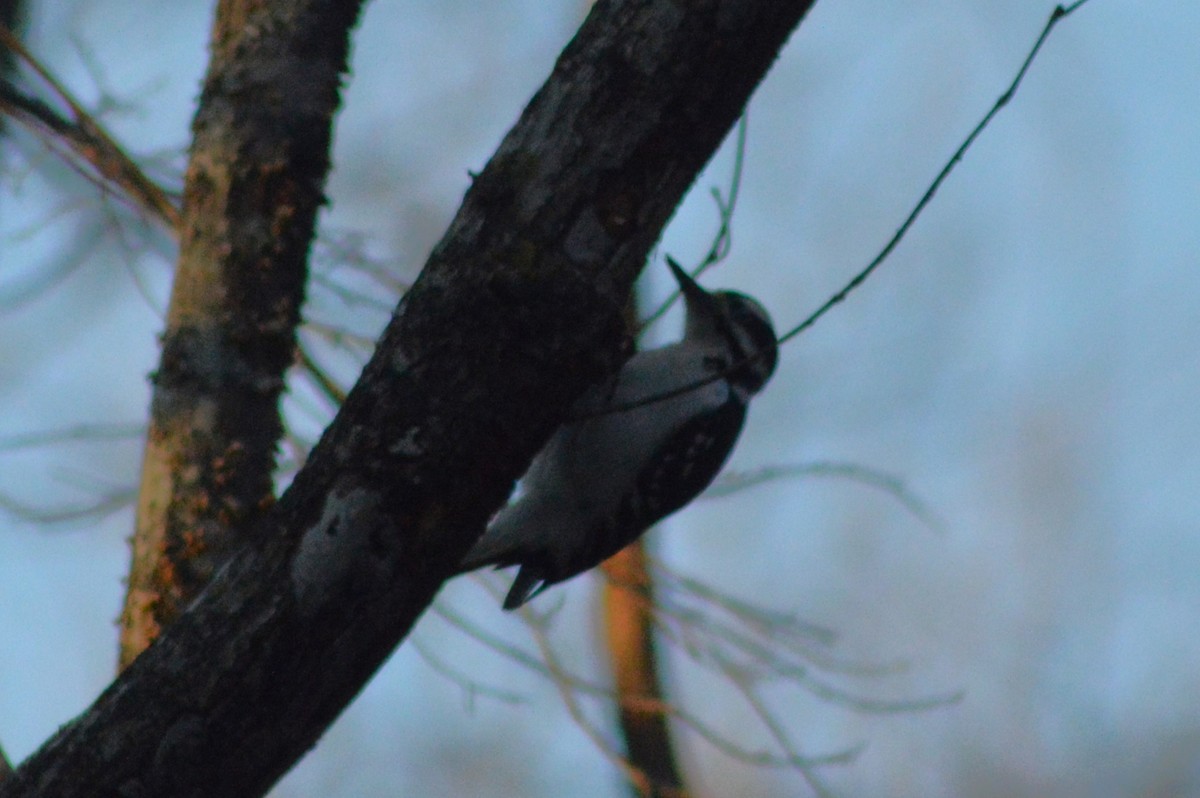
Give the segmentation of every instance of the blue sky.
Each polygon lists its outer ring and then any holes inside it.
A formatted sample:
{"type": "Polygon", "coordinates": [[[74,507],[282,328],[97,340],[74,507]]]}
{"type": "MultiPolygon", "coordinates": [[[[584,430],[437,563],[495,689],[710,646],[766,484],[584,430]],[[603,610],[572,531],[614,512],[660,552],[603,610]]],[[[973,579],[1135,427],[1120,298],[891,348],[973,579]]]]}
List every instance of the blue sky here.
{"type": "MultiPolygon", "coordinates": [[[[837,652],[860,661],[907,661],[904,673],[848,683],[864,694],[894,698],[965,692],[957,706],[881,717],[814,700],[796,687],[767,688],[800,750],[818,755],[866,742],[856,763],[824,772],[840,795],[1197,795],[1194,675],[1200,665],[1199,446],[1200,114],[1195,4],[1093,2],[1058,27],[1016,99],[979,141],[893,256],[862,289],[785,349],[776,378],[755,404],[732,469],[832,461],[894,474],[941,519],[935,530],[921,524],[885,493],[844,480],[809,478],[776,483],[690,507],[653,534],[663,560],[726,591],[838,631],[837,652]]],[[[799,321],[864,265],[890,236],[950,153],[1009,82],[1053,6],[1044,2],[821,0],[792,40],[751,104],[745,173],[730,259],[704,281],[759,296],[782,329],[799,321]]],[[[469,180],[542,80],[577,22],[581,3],[376,1],[362,20],[338,135],[322,236],[354,245],[401,277],[413,275],[450,218],[469,180]]],[[[6,144],[0,189],[0,437],[87,423],[137,425],[144,417],[172,256],[169,244],[59,165],[33,139],[6,144]],[[35,290],[58,267],[62,279],[35,290]]],[[[525,699],[517,706],[465,693],[405,645],[311,755],[277,789],[276,795],[622,795],[614,770],[569,721],[551,684],[429,618],[417,630],[421,645],[487,684],[505,684],[525,699]]],[[[85,706],[111,678],[129,512],[51,529],[0,515],[0,601],[12,623],[0,652],[0,742],[19,759],[85,706]]],[[[211,4],[95,0],[38,5],[29,44],[159,174],[179,176],[205,51],[211,4]]],[[[64,506],[136,484],[139,443],[107,440],[0,454],[0,492],[40,506],[64,506]]],[[[669,664],[678,698],[752,746],[772,744],[735,693],[674,653],[669,664]]],[[[798,774],[740,765],[687,737],[684,756],[709,794],[802,795],[798,774]]],[[[551,632],[572,666],[603,679],[594,639],[594,582],[584,578],[545,597],[564,603],[551,632]]],[[[726,184],[732,154],[725,148],[667,231],[662,247],[686,263],[701,257],[715,228],[709,188],[726,184]]],[[[528,632],[470,579],[451,585],[442,600],[528,648],[528,632]]],[[[320,408],[299,384],[287,404],[302,431],[319,427],[320,408]]],[[[659,262],[647,268],[647,296],[666,290],[669,275],[659,262]]],[[[356,312],[318,296],[313,312],[356,312]]],[[[381,319],[361,311],[354,322],[368,329],[381,319]]]]}

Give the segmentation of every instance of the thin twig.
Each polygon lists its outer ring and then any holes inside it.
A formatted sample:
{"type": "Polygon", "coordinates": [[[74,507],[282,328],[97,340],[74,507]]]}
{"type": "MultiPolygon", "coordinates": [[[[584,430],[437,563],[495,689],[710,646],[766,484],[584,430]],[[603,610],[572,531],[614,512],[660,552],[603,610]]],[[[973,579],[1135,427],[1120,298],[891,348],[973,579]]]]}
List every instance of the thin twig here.
{"type": "MultiPolygon", "coordinates": [[[[1010,102],[1043,44],[1057,23],[1090,0],[1079,0],[1068,6],[1056,7],[1011,83],[951,156],[904,221],[875,258],[842,288],[799,324],[793,327],[777,339],[780,346],[811,326],[828,311],[843,301],[874,272],[900,243],[941,186],[977,139],[990,124],[995,116],[1010,102]]],[[[722,379],[742,369],[763,354],[755,354],[731,364],[725,370],[706,378],[638,400],[606,406],[605,410],[580,417],[584,418],[623,412],[639,407],[670,400],[722,379]]]]}
{"type": "Polygon", "coordinates": [[[322,369],[304,345],[298,342],[296,347],[297,357],[306,372],[320,390],[336,407],[341,405],[345,400],[347,393],[337,382],[322,369]]]}
{"type": "MultiPolygon", "coordinates": [[[[812,764],[808,762],[800,755],[791,742],[786,730],[766,707],[748,682],[732,663],[723,663],[721,668],[729,682],[734,685],[779,747],[784,753],[819,798],[830,798],[831,794],[819,777],[812,764]]],[[[845,755],[852,759],[862,748],[862,744],[854,748],[848,749],[845,755]]]]}
{"type": "Polygon", "coordinates": [[[946,524],[929,505],[907,488],[902,479],[890,473],[859,464],[833,461],[818,462],[764,467],[753,470],[723,475],[717,482],[702,494],[701,498],[713,498],[724,497],[765,483],[788,478],[816,477],[823,478],[840,478],[882,490],[896,500],[907,511],[923,525],[936,533],[944,533],[946,524]]]}
{"type": "Polygon", "coordinates": [[[409,643],[425,663],[435,672],[456,684],[464,691],[469,705],[473,704],[475,696],[482,695],[509,704],[517,704],[526,703],[526,698],[521,694],[492,685],[483,685],[446,661],[435,653],[418,638],[414,636],[409,643]]]}
{"type": "MultiPolygon", "coordinates": [[[[742,183],[747,140],[748,112],[745,112],[739,122],[736,133],[734,160],[726,201],[718,187],[713,187],[710,191],[717,206],[719,226],[707,253],[698,266],[688,270],[694,278],[699,277],[702,273],[723,260],[728,256],[732,243],[732,221],[742,183]]],[[[640,331],[646,330],[665,314],[680,296],[680,290],[674,290],[656,309],[639,324],[640,331]]]]}
{"type": "Polygon", "coordinates": [[[1055,8],[1011,83],[954,152],[898,229],[874,259],[842,288],[802,322],[778,338],[780,345],[798,335],[813,324],[830,309],[841,302],[854,290],[862,284],[891,253],[905,236],[941,186],[984,130],[989,126],[993,119],[1012,99],[1045,41],[1057,23],[1089,0],[1079,0],[1066,7],[1060,5],[1055,8]]]}
{"type": "Polygon", "coordinates": [[[140,423],[120,424],[92,424],[87,423],[58,429],[0,437],[0,452],[16,451],[25,449],[38,448],[59,444],[74,443],[88,443],[106,441],[135,439],[144,434],[146,425],[140,423]]]}
{"type": "Polygon", "coordinates": [[[71,119],[64,117],[40,100],[24,96],[6,81],[0,81],[0,110],[34,129],[44,130],[54,138],[66,142],[77,157],[88,164],[106,180],[117,186],[136,206],[148,211],[173,231],[179,226],[179,211],[163,189],[147,176],[95,119],[53,75],[47,68],[38,61],[6,27],[0,25],[0,45],[14,53],[33,70],[69,110],[71,119]]]}
{"type": "Polygon", "coordinates": [[[132,505],[135,497],[135,492],[130,487],[111,491],[90,504],[72,507],[53,509],[37,508],[19,501],[5,494],[0,494],[0,509],[23,521],[41,525],[63,524],[90,518],[102,518],[132,505]]]}
{"type": "MultiPolygon", "coordinates": [[[[575,691],[601,699],[615,701],[619,700],[612,689],[589,681],[560,668],[557,674],[552,673],[538,656],[517,647],[468,620],[441,603],[435,603],[431,609],[434,613],[465,634],[529,670],[547,678],[564,680],[575,691]]],[[[717,730],[675,704],[663,701],[657,702],[640,699],[629,701],[629,705],[663,712],[693,732],[719,752],[735,760],[754,766],[778,768],[793,767],[795,762],[765,751],[755,751],[743,748],[720,734],[717,730]]],[[[844,761],[843,753],[827,757],[808,757],[804,760],[815,765],[838,764],[844,761]]],[[[496,592],[495,598],[499,599],[504,594],[502,590],[496,592]]],[[[543,623],[540,619],[533,623],[543,623]]]]}

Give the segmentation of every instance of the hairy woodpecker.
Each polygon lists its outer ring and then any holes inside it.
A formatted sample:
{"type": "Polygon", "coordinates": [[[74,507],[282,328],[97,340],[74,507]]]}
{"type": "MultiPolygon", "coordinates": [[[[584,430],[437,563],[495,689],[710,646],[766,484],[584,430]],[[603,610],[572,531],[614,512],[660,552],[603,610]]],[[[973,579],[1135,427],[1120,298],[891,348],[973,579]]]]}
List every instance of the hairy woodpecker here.
{"type": "Polygon", "coordinates": [[[572,419],[557,430],[524,474],[520,496],[500,512],[463,560],[460,573],[491,564],[498,568],[519,564],[520,570],[502,606],[514,610],[548,587],[589,570],[637,539],[653,524],[689,503],[713,481],[731,452],[742,427],[749,398],[762,388],[776,367],[778,351],[773,327],[766,311],[752,298],[732,291],[706,292],[672,260],[667,258],[686,304],[685,332],[680,342],[633,355],[610,380],[588,390],[573,408],[572,419]]]}

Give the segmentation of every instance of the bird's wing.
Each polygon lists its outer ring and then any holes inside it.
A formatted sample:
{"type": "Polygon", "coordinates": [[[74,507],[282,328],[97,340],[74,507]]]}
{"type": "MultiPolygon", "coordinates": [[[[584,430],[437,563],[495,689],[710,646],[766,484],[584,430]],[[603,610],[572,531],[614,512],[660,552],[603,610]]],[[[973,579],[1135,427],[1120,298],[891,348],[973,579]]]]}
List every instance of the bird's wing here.
{"type": "Polygon", "coordinates": [[[745,415],[745,406],[731,396],[727,401],[706,413],[692,417],[680,425],[665,442],[660,455],[638,475],[636,492],[630,497],[624,510],[631,524],[643,529],[681,508],[706,488],[717,475],[730,455],[742,427],[745,415]]]}

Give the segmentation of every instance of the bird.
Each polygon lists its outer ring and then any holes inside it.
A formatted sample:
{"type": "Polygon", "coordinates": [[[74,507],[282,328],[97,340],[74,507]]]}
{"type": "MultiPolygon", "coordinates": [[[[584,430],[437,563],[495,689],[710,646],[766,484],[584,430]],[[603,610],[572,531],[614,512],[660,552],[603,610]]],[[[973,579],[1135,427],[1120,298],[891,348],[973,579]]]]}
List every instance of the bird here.
{"type": "Polygon", "coordinates": [[[520,568],[502,605],[505,610],[515,610],[549,587],[591,569],[639,538],[649,527],[688,504],[711,484],[727,460],[744,425],[749,399],[765,387],[778,362],[778,345],[771,319],[761,304],[745,294],[727,290],[708,292],[668,255],[667,261],[685,302],[684,334],[678,342],[633,354],[612,377],[586,390],[567,418],[536,456],[520,481],[518,497],[499,512],[460,563],[459,574],[487,566],[520,568]]]}

